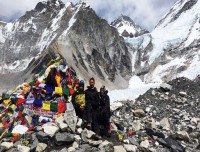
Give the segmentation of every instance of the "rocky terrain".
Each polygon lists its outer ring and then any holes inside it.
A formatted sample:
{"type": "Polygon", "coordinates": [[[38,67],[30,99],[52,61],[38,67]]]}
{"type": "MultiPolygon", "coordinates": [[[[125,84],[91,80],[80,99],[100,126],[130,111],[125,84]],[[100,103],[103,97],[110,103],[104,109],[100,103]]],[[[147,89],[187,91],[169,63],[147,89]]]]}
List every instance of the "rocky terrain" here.
{"type": "Polygon", "coordinates": [[[185,151],[189,152],[194,151],[198,151],[199,139],[200,136],[199,131],[200,122],[199,115],[199,101],[200,93],[199,95],[200,86],[199,84],[186,78],[183,77],[172,80],[167,84],[162,84],[161,88],[148,90],[145,94],[140,96],[135,102],[129,102],[123,104],[125,105],[114,112],[113,121],[114,119],[115,124],[121,128],[122,133],[126,135],[125,140],[126,139],[130,139],[126,136],[131,131],[135,135],[129,140],[126,142],[132,143],[138,146],[138,150],[139,149],[144,146],[146,149],[140,151],[180,151],[178,152],[185,151]],[[131,141],[134,140],[134,143],[131,141]]]}
{"type": "Polygon", "coordinates": [[[13,144],[2,140],[1,149],[3,151],[7,150],[11,152],[14,151],[47,151],[58,152],[56,151],[82,152],[86,151],[124,152],[128,151],[133,152],[198,152],[199,150],[200,125],[199,110],[199,94],[200,84],[183,77],[172,80],[168,83],[163,83],[160,88],[148,90],[145,94],[140,96],[136,101],[124,101],[122,106],[112,112],[112,126],[117,126],[112,129],[110,138],[105,137],[101,137],[89,130],[81,128],[82,119],[78,119],[75,132],[71,131],[70,130],[63,117],[59,117],[55,119],[55,122],[47,123],[37,126],[34,130],[27,133],[23,136],[21,140],[13,144]]]}

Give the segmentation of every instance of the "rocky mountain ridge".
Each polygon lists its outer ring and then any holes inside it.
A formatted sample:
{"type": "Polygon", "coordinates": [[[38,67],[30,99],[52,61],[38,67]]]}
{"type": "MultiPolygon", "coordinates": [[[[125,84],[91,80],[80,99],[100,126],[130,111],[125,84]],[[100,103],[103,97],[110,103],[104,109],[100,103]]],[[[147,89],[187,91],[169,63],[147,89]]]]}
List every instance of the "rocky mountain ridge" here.
{"type": "MultiPolygon", "coordinates": [[[[96,78],[99,86],[103,83],[108,83],[110,88],[122,88],[127,87],[129,78],[131,74],[131,57],[123,38],[119,36],[117,30],[109,25],[106,20],[100,19],[88,5],[82,2],[75,4],[70,3],[64,4],[59,0],[50,0],[46,2],[39,2],[33,10],[27,12],[13,23],[8,23],[3,27],[1,26],[0,31],[1,45],[0,52],[2,60],[0,70],[2,74],[8,78],[12,76],[12,79],[17,79],[20,81],[15,81],[11,80],[13,85],[12,87],[30,78],[34,74],[34,70],[39,66],[45,65],[46,60],[40,61],[44,58],[52,58],[57,54],[64,56],[68,64],[76,68],[76,70],[80,71],[80,77],[85,80],[92,76],[96,78]],[[119,81],[124,82],[119,85],[119,81]],[[18,78],[20,74],[20,79],[18,78]]],[[[2,86],[12,88],[6,80],[2,78],[1,80],[2,86]]]]}
{"type": "Polygon", "coordinates": [[[123,15],[122,15],[119,17],[111,23],[111,26],[115,27],[115,29],[116,27],[118,31],[121,36],[126,37],[131,37],[129,38],[136,37],[142,35],[146,33],[148,33],[148,31],[142,28],[133,21],[130,17],[123,15]]]}

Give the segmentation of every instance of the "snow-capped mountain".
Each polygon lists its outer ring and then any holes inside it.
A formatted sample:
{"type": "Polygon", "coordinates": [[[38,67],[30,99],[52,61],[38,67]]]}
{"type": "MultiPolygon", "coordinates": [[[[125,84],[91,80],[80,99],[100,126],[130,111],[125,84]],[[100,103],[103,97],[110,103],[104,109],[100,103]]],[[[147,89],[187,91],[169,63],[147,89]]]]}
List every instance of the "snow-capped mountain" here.
{"type": "Polygon", "coordinates": [[[130,39],[130,38],[125,40],[130,43],[133,51],[132,53],[133,57],[132,61],[133,71],[136,75],[140,76],[147,83],[152,82],[156,82],[167,81],[172,79],[178,77],[184,76],[188,78],[193,79],[200,73],[200,51],[199,47],[200,33],[200,0],[178,0],[174,5],[171,10],[167,13],[152,32],[148,34],[145,34],[139,37],[130,39]]]}
{"type": "Polygon", "coordinates": [[[0,25],[0,56],[1,64],[0,68],[1,76],[0,83],[3,88],[9,88],[29,79],[31,79],[31,75],[38,72],[47,62],[58,54],[64,57],[69,65],[72,65],[84,80],[86,80],[90,77],[95,77],[99,83],[96,85],[101,85],[101,83],[106,83],[111,88],[122,88],[127,87],[129,78],[131,74],[131,57],[127,47],[123,38],[120,37],[116,29],[108,24],[106,20],[100,19],[89,6],[82,2],[80,2],[75,5],[71,3],[65,4],[59,0],[49,0],[46,2],[39,2],[33,10],[27,12],[17,20],[14,22],[0,25]]]}
{"type": "Polygon", "coordinates": [[[130,17],[123,15],[120,16],[115,20],[111,23],[112,26],[116,28],[117,28],[118,31],[121,36],[126,37],[131,37],[129,38],[136,37],[142,35],[146,33],[148,33],[148,31],[142,28],[133,21],[130,17]]]}

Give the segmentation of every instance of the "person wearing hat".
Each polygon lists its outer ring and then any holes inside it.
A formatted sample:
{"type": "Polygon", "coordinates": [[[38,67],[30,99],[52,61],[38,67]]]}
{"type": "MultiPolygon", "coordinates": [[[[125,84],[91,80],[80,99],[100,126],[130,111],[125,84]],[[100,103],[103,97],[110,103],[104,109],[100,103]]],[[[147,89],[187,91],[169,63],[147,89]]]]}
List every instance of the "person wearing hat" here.
{"type": "Polygon", "coordinates": [[[99,112],[100,110],[99,115],[99,124],[102,128],[102,132],[101,132],[103,136],[109,137],[110,136],[108,132],[109,130],[110,121],[109,123],[111,113],[110,110],[110,99],[108,95],[107,96],[108,91],[106,90],[105,86],[102,86],[100,89],[100,103],[99,110],[100,108],[99,112]]]}
{"type": "Polygon", "coordinates": [[[82,79],[79,83],[79,85],[77,91],[73,94],[72,99],[72,103],[76,112],[77,116],[82,119],[83,119],[84,112],[85,106],[85,95],[84,86],[84,82],[82,79]]]}
{"type": "Polygon", "coordinates": [[[87,127],[88,129],[92,129],[96,134],[99,134],[98,116],[99,110],[99,93],[94,85],[95,85],[95,81],[94,78],[90,78],[89,83],[89,85],[86,91],[85,91],[86,107],[86,113],[87,127]]]}

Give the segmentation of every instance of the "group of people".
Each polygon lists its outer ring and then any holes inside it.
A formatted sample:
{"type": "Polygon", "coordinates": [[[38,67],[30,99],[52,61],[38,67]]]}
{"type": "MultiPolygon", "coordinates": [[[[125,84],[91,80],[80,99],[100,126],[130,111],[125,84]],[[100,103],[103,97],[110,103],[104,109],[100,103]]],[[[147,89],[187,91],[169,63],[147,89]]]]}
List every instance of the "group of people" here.
{"type": "Polygon", "coordinates": [[[73,94],[72,98],[72,102],[75,110],[78,117],[83,119],[83,127],[86,128],[93,130],[96,134],[104,136],[109,137],[109,129],[110,111],[110,100],[108,94],[107,96],[108,91],[106,90],[105,86],[102,86],[99,93],[97,89],[95,86],[95,79],[90,77],[89,81],[89,85],[85,91],[84,88],[84,82],[82,79],[79,83],[79,85],[77,91],[73,94]]]}

